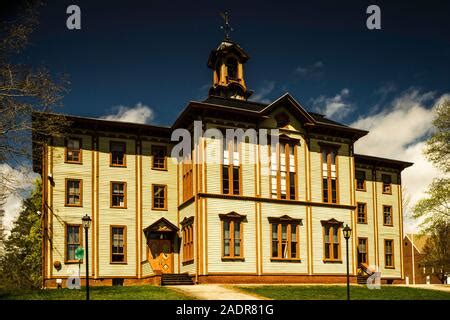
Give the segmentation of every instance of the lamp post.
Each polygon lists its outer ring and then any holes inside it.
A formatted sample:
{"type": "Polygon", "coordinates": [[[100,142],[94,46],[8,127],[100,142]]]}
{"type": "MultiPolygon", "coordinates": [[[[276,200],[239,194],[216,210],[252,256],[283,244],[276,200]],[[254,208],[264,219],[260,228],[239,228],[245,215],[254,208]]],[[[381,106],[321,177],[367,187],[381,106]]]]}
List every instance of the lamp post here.
{"type": "Polygon", "coordinates": [[[352,229],[346,223],[346,225],[343,229],[343,234],[346,241],[346,256],[347,276],[347,299],[349,302],[350,298],[350,290],[349,271],[349,241],[348,241],[351,236],[352,229]]]}
{"type": "Polygon", "coordinates": [[[91,218],[86,214],[82,219],[82,223],[85,231],[85,243],[86,251],[85,249],[86,263],[86,299],[88,302],[89,298],[89,260],[88,241],[88,231],[90,227],[91,222],[91,218]]]}

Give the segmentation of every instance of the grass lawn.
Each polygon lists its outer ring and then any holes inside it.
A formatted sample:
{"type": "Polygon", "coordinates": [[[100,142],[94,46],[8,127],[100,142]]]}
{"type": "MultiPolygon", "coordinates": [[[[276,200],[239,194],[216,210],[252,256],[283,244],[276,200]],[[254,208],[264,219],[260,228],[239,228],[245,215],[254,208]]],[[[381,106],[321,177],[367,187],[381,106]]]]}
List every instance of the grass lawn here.
{"type": "MultiPolygon", "coordinates": [[[[188,300],[192,298],[183,294],[164,287],[147,285],[148,286],[129,286],[121,287],[117,286],[113,287],[90,287],[90,299],[93,300],[188,300]]],[[[8,290],[0,288],[0,300],[83,300],[86,298],[84,287],[80,290],[72,289],[56,289],[17,291],[8,290]]]]}
{"type": "MultiPolygon", "coordinates": [[[[346,300],[346,286],[302,285],[284,285],[248,286],[242,285],[234,288],[266,298],[278,300],[346,300]]],[[[350,286],[350,296],[352,300],[450,300],[450,292],[446,292],[434,290],[405,287],[391,286],[381,286],[381,289],[370,290],[365,286],[350,286]]]]}

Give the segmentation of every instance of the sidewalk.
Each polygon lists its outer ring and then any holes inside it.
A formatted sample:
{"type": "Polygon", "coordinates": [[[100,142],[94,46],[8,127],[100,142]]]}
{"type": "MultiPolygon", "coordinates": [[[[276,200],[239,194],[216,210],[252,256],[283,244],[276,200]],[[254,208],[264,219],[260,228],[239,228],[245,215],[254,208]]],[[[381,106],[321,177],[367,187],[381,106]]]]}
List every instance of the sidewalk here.
{"type": "Polygon", "coordinates": [[[200,285],[187,285],[167,286],[167,287],[194,297],[201,300],[259,300],[262,299],[239,291],[230,289],[229,287],[225,287],[221,285],[213,284],[202,284],[200,285]]]}
{"type": "Polygon", "coordinates": [[[400,286],[408,287],[412,288],[425,289],[435,290],[447,292],[450,292],[450,285],[442,284],[428,284],[430,285],[424,284],[418,284],[414,285],[410,284],[411,285],[407,285],[401,284],[403,285],[397,285],[400,286]]]}

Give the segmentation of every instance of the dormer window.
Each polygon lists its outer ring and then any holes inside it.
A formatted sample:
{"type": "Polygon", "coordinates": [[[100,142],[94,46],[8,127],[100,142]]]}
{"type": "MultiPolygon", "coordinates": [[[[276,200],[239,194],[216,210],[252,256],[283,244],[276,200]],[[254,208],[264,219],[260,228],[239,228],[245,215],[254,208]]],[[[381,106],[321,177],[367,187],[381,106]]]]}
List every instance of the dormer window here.
{"type": "Polygon", "coordinates": [[[228,79],[234,79],[234,80],[238,78],[237,71],[237,60],[233,58],[231,58],[227,60],[226,65],[227,69],[227,73],[228,79]]]}

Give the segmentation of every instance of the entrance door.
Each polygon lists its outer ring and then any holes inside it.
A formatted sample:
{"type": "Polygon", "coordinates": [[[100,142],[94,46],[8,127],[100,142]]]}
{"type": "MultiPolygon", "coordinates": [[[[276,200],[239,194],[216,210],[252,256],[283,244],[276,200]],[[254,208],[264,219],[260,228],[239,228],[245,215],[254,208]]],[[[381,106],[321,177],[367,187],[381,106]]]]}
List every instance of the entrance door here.
{"type": "Polygon", "coordinates": [[[149,260],[153,270],[159,270],[163,273],[173,273],[173,255],[172,248],[170,240],[161,239],[155,240],[149,240],[149,260]]]}

